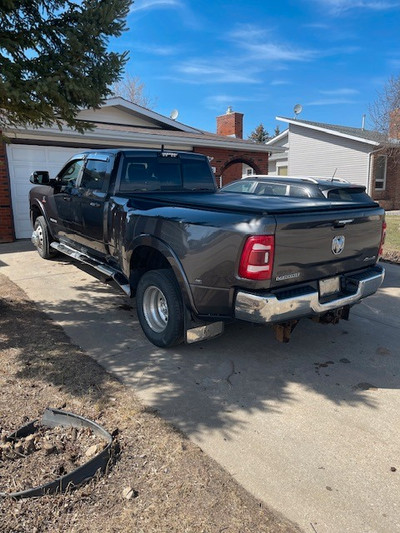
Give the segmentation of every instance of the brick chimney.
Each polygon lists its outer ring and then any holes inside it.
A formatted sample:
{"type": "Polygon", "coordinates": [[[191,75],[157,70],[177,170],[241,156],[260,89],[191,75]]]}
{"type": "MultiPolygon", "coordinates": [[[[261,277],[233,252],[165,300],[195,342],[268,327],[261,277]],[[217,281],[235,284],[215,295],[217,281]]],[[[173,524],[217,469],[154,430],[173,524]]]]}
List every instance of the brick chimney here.
{"type": "Polygon", "coordinates": [[[238,138],[243,139],[243,113],[233,112],[231,107],[229,106],[225,114],[217,117],[217,135],[229,136],[238,138]]]}
{"type": "Polygon", "coordinates": [[[400,140],[400,108],[397,108],[390,113],[390,117],[389,136],[390,138],[400,140]]]}

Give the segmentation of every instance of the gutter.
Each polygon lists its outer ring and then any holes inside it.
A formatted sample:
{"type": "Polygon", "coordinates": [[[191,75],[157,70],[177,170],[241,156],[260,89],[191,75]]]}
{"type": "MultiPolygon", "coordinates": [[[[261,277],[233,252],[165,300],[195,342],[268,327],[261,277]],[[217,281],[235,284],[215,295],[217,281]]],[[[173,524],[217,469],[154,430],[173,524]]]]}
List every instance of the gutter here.
{"type": "Polygon", "coordinates": [[[49,136],[53,141],[57,138],[69,139],[80,143],[85,142],[85,137],[107,144],[118,145],[118,142],[134,142],[139,143],[154,144],[158,146],[168,144],[192,147],[224,148],[249,152],[258,152],[262,153],[275,152],[281,152],[281,149],[269,147],[263,144],[227,141],[218,137],[216,139],[196,137],[174,136],[166,134],[159,134],[132,132],[131,133],[123,131],[119,132],[98,128],[85,134],[77,134],[75,131],[68,129],[61,131],[49,128],[41,128],[36,130],[23,129],[25,130],[13,129],[7,132],[14,134],[14,138],[25,139],[27,134],[34,136],[49,136]]]}

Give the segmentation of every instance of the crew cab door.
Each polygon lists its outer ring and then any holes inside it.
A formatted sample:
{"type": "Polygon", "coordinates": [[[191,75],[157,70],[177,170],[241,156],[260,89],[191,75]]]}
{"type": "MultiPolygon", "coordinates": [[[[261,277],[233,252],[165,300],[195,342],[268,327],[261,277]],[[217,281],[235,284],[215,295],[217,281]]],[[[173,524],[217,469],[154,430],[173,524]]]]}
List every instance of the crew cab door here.
{"type": "Polygon", "coordinates": [[[102,254],[106,254],[106,237],[105,224],[106,220],[104,214],[105,208],[105,204],[107,200],[110,176],[114,159],[112,155],[99,153],[97,154],[90,154],[86,159],[82,174],[78,184],[78,188],[77,209],[80,220],[79,243],[95,252],[102,254]]]}
{"type": "Polygon", "coordinates": [[[62,240],[70,240],[74,241],[80,229],[80,215],[78,207],[78,194],[77,183],[80,178],[83,168],[84,160],[82,155],[69,161],[57,176],[52,199],[53,205],[50,206],[50,220],[54,229],[54,233],[62,240]]]}

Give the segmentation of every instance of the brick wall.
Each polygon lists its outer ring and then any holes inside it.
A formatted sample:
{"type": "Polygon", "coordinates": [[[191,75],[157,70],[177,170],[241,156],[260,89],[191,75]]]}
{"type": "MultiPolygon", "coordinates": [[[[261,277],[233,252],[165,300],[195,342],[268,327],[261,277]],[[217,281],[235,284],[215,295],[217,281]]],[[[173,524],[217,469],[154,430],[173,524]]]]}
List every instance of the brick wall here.
{"type": "Polygon", "coordinates": [[[13,242],[15,239],[12,210],[10,184],[7,161],[6,146],[5,142],[2,139],[2,133],[0,130],[0,243],[13,242]]]}
{"type": "MultiPolygon", "coordinates": [[[[222,184],[224,185],[242,177],[242,173],[241,163],[245,163],[254,169],[255,174],[268,174],[268,153],[250,152],[225,149],[194,147],[194,151],[213,158],[210,163],[212,167],[216,167],[215,175],[218,179],[222,175],[222,184]]],[[[217,182],[219,186],[219,181],[217,178],[217,182]]]]}
{"type": "Polygon", "coordinates": [[[387,162],[386,186],[384,191],[375,190],[375,181],[373,176],[372,184],[373,198],[386,210],[395,210],[400,209],[400,149],[398,153],[389,154],[387,162]]]}

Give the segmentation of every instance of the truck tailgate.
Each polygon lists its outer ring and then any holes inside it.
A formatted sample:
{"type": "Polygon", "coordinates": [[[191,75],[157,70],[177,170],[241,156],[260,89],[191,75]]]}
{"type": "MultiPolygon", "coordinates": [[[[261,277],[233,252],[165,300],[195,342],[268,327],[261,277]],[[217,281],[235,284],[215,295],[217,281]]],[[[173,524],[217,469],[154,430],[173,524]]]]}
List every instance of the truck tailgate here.
{"type": "Polygon", "coordinates": [[[335,276],[336,274],[348,272],[366,267],[376,263],[378,256],[384,212],[380,207],[374,208],[356,208],[327,212],[320,212],[297,213],[295,217],[289,214],[276,214],[275,252],[273,273],[271,281],[271,287],[282,287],[286,285],[335,276]]]}

